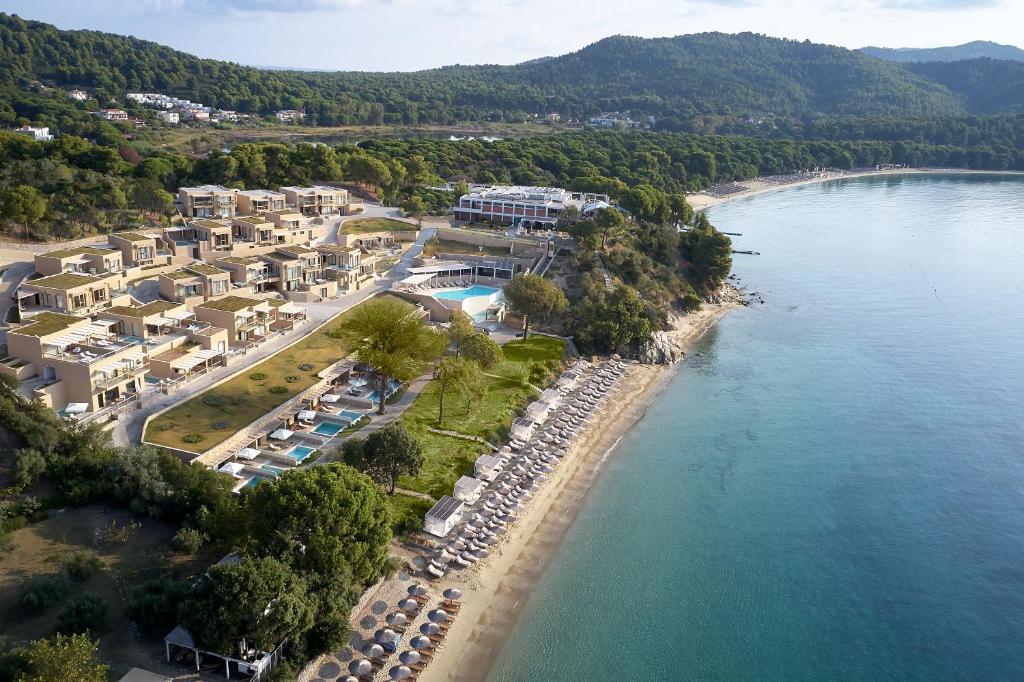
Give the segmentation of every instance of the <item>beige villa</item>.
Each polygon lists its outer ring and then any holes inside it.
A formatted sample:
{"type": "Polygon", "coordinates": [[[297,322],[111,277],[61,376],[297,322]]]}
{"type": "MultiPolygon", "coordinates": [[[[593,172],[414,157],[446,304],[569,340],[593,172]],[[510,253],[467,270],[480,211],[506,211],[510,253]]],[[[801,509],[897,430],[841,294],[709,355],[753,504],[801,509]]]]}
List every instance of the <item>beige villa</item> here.
{"type": "Polygon", "coordinates": [[[116,273],[94,275],[74,272],[64,272],[27,281],[17,290],[16,297],[19,310],[23,315],[42,310],[47,310],[78,315],[84,315],[96,312],[110,306],[130,303],[130,297],[124,286],[122,278],[116,273]]]}
{"type": "Polygon", "coordinates": [[[281,188],[288,203],[301,213],[305,215],[315,215],[319,216],[343,214],[347,212],[349,201],[349,194],[347,190],[321,186],[302,187],[290,186],[281,188]]]}
{"type": "Polygon", "coordinates": [[[206,263],[193,263],[180,270],[160,275],[158,279],[158,289],[161,297],[165,300],[184,304],[190,309],[200,303],[227,295],[232,289],[230,272],[206,263]]]}
{"type": "Polygon", "coordinates": [[[188,218],[231,218],[236,215],[237,207],[236,191],[217,185],[205,185],[194,187],[181,187],[178,191],[178,201],[182,214],[188,218]]]}

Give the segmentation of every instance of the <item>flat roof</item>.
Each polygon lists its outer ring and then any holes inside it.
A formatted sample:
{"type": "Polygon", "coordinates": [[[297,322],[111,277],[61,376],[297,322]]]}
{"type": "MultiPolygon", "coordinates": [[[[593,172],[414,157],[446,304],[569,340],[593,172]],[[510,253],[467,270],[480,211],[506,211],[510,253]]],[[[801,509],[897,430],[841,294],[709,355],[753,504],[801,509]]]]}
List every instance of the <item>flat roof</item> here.
{"type": "Polygon", "coordinates": [[[451,496],[445,495],[427,512],[427,516],[443,520],[447,520],[453,516],[460,513],[464,506],[464,502],[451,496]]]}
{"type": "Polygon", "coordinates": [[[284,193],[265,189],[258,189],[256,190],[241,190],[237,192],[237,194],[255,198],[268,197],[284,197],[284,193]]]}
{"type": "Polygon", "coordinates": [[[228,188],[218,185],[200,185],[202,186],[182,187],[179,188],[179,192],[184,191],[188,193],[211,192],[232,192],[228,188]]]}
{"type": "Polygon", "coordinates": [[[197,221],[192,221],[191,225],[194,225],[204,227],[208,229],[230,229],[230,225],[212,220],[199,220],[197,221]]]}
{"type": "Polygon", "coordinates": [[[315,253],[314,249],[308,247],[300,244],[296,244],[279,248],[278,251],[288,252],[286,253],[304,254],[315,253]]]}
{"type": "Polygon", "coordinates": [[[194,277],[198,275],[182,270],[166,273],[159,275],[162,277],[166,277],[173,280],[177,280],[186,279],[194,277]]]}
{"type": "Polygon", "coordinates": [[[156,235],[147,235],[135,232],[122,232],[113,234],[111,236],[124,238],[130,241],[146,241],[156,239],[156,235]]]}
{"type": "Polygon", "coordinates": [[[107,309],[101,312],[116,315],[125,316],[135,318],[142,318],[150,315],[162,313],[180,307],[182,304],[158,300],[139,306],[115,306],[107,309]]]}
{"type": "Polygon", "coordinates": [[[75,288],[82,285],[101,282],[104,278],[100,277],[68,272],[28,281],[26,281],[25,285],[66,290],[75,288]]]}
{"type": "Polygon", "coordinates": [[[109,255],[119,253],[109,249],[105,249],[89,246],[75,247],[77,248],[60,249],[39,254],[41,256],[61,259],[81,255],[109,255]]]}
{"type": "Polygon", "coordinates": [[[262,215],[258,215],[256,216],[240,216],[235,218],[235,220],[245,222],[253,225],[266,224],[271,222],[262,215]]]}
{"type": "Polygon", "coordinates": [[[338,253],[347,253],[359,250],[359,247],[351,246],[342,246],[338,244],[320,244],[314,247],[316,251],[320,251],[338,253]]]}
{"type": "Polygon", "coordinates": [[[228,272],[222,269],[212,265],[204,263],[195,263],[186,266],[186,270],[188,270],[205,275],[229,274],[228,272]]]}
{"type": "Polygon", "coordinates": [[[43,311],[31,317],[26,324],[10,331],[10,333],[29,336],[40,337],[62,331],[76,323],[85,320],[86,318],[47,311],[43,311]]]}
{"type": "Polygon", "coordinates": [[[218,259],[218,262],[228,263],[238,265],[244,265],[261,264],[262,262],[258,258],[250,256],[240,257],[232,256],[218,259]]]}
{"type": "Polygon", "coordinates": [[[196,306],[211,309],[232,312],[237,312],[246,308],[257,305],[262,302],[257,300],[230,295],[221,299],[205,302],[196,306]]]}

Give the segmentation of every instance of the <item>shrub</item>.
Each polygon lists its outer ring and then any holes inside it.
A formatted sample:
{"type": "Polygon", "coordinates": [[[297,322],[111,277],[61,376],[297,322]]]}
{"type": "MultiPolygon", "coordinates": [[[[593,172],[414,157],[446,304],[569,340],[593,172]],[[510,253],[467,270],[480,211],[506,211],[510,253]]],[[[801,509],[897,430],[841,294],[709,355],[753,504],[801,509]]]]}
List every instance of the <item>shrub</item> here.
{"type": "Polygon", "coordinates": [[[290,375],[284,378],[287,383],[293,383],[297,382],[301,380],[301,377],[300,377],[296,375],[290,375]]]}
{"type": "Polygon", "coordinates": [[[254,381],[261,381],[267,379],[267,374],[260,372],[254,372],[249,375],[249,378],[254,381]]]}
{"type": "Polygon", "coordinates": [[[37,483],[41,476],[45,473],[46,467],[46,461],[44,457],[38,450],[31,448],[24,448],[18,452],[15,467],[15,479],[19,485],[27,487],[31,486],[37,483]]]}
{"type": "Polygon", "coordinates": [[[65,575],[51,575],[33,575],[23,582],[18,595],[18,603],[30,613],[42,613],[68,595],[69,585],[65,575]]]}
{"type": "Polygon", "coordinates": [[[216,430],[224,430],[230,428],[230,423],[222,421],[220,422],[215,422],[210,425],[211,429],[216,430]]]}
{"type": "Polygon", "coordinates": [[[72,599],[58,615],[56,628],[58,632],[68,634],[81,633],[87,631],[97,632],[105,625],[106,617],[106,606],[102,598],[92,593],[83,593],[72,599]]]}
{"type": "Polygon", "coordinates": [[[204,435],[199,433],[191,433],[182,437],[183,442],[192,444],[201,442],[204,438],[204,435]]]}
{"type": "Polygon", "coordinates": [[[224,399],[218,395],[209,394],[204,396],[200,401],[207,405],[213,407],[221,407],[224,403],[224,399]]]}
{"type": "Polygon", "coordinates": [[[196,553],[202,545],[208,538],[199,530],[187,526],[179,529],[172,540],[172,546],[179,552],[192,555],[196,553]]]}
{"type": "Polygon", "coordinates": [[[276,385],[268,388],[269,393],[279,394],[288,393],[288,388],[284,386],[276,385]]]}
{"type": "Polygon", "coordinates": [[[125,612],[127,617],[134,622],[143,633],[163,635],[177,624],[179,604],[185,599],[189,591],[189,584],[184,581],[161,578],[156,578],[143,583],[129,595],[125,612]]]}
{"type": "Polygon", "coordinates": [[[103,564],[97,555],[92,550],[80,550],[73,553],[64,560],[62,568],[66,576],[71,580],[75,582],[83,582],[97,573],[103,568],[103,564]]]}
{"type": "Polygon", "coordinates": [[[303,363],[298,365],[298,369],[302,371],[308,372],[313,370],[315,366],[309,363],[303,363]]]}

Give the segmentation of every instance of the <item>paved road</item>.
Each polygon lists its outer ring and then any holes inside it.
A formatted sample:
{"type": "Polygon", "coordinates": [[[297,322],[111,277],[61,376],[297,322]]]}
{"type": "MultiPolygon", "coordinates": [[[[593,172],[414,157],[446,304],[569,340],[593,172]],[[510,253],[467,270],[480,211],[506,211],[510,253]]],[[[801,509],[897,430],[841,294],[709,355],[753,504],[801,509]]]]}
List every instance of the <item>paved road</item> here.
{"type": "Polygon", "coordinates": [[[14,295],[21,280],[35,271],[33,262],[16,261],[7,266],[0,277],[0,343],[6,343],[6,322],[8,310],[15,302],[14,295]]]}

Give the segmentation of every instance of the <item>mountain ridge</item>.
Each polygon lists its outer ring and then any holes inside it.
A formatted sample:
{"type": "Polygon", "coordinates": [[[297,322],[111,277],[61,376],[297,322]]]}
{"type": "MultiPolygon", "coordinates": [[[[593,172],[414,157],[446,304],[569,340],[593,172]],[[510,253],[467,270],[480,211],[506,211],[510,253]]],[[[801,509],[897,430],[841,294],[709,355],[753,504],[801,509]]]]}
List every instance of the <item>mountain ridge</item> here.
{"type": "Polygon", "coordinates": [[[984,58],[1014,61],[1024,61],[1024,49],[1011,45],[982,40],[977,40],[959,45],[930,48],[885,48],[872,46],[860,48],[860,52],[883,60],[901,63],[930,62],[950,62],[984,58]]]}

